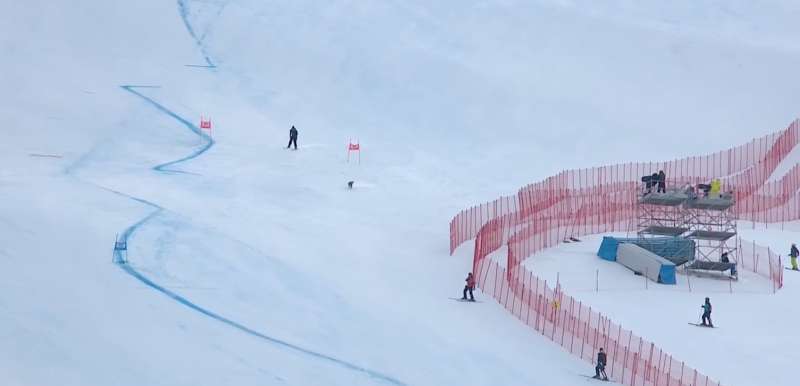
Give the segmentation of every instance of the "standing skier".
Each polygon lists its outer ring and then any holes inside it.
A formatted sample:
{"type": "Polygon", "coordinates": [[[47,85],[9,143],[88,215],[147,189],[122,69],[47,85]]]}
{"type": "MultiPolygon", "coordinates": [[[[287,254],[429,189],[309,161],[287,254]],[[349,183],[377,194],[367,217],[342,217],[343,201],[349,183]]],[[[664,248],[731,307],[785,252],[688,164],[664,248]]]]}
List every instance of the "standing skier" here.
{"type": "Polygon", "coordinates": [[[288,149],[293,145],[294,145],[294,149],[297,150],[297,144],[298,130],[293,126],[292,126],[289,133],[290,135],[289,144],[287,145],[287,149],[288,149]]]}
{"type": "Polygon", "coordinates": [[[790,259],[792,267],[792,270],[798,270],[797,258],[800,253],[795,243],[792,243],[790,251],[790,259]]]}
{"type": "Polygon", "coordinates": [[[462,300],[467,300],[467,293],[469,292],[470,301],[475,301],[473,293],[473,291],[475,287],[475,280],[473,274],[470,272],[465,280],[466,284],[464,288],[463,293],[462,300]]]}
{"type": "Polygon", "coordinates": [[[657,193],[666,193],[666,178],[664,170],[660,170],[658,174],[658,180],[657,193]]]}
{"type": "Polygon", "coordinates": [[[600,348],[597,357],[596,374],[593,378],[597,379],[601,379],[608,382],[608,378],[605,371],[605,367],[607,362],[607,358],[606,354],[602,348],[600,348]]]}
{"type": "Polygon", "coordinates": [[[706,297],[705,302],[701,307],[703,310],[702,318],[702,322],[701,324],[702,326],[713,327],[713,325],[711,319],[712,306],[708,297],[706,297]]]}

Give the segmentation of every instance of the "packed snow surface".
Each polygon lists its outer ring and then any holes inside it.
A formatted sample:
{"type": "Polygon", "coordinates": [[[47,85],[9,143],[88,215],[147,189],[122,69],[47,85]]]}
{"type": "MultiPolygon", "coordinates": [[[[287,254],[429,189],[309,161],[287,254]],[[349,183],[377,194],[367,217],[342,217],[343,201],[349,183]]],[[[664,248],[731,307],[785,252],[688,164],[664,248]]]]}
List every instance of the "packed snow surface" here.
{"type": "MultiPolygon", "coordinates": [[[[469,245],[448,256],[448,220],[458,211],[564,169],[630,161],[670,159],[720,150],[783,127],[797,116],[798,6],[789,1],[760,6],[746,2],[444,1],[198,1],[67,2],[31,0],[7,3],[0,15],[0,81],[2,85],[0,157],[0,300],[0,379],[7,385],[572,385],[594,370],[524,326],[491,300],[473,304],[456,302],[472,260],[469,245]],[[361,163],[344,161],[351,137],[362,145],[361,163]],[[299,151],[285,150],[290,125],[299,127],[299,151]],[[210,137],[198,127],[201,114],[214,122],[210,137]],[[127,240],[127,253],[113,254],[115,240],[127,240]],[[127,266],[111,263],[124,256],[127,266]]],[[[619,288],[592,293],[575,280],[575,294],[604,308],[604,312],[727,386],[793,385],[790,362],[798,343],[791,324],[797,315],[797,279],[787,273],[786,288],[774,296],[761,290],[755,278],[730,295],[711,287],[719,330],[703,331],[689,329],[704,294],[641,288],[617,268],[603,267],[619,288]],[[655,302],[666,308],[666,317],[649,312],[655,302]]],[[[584,243],[553,250],[528,262],[543,274],[565,272],[572,267],[603,264],[590,254],[597,244],[591,237],[584,243]]],[[[747,235],[785,250],[794,233],[771,229],[747,235]]]]}

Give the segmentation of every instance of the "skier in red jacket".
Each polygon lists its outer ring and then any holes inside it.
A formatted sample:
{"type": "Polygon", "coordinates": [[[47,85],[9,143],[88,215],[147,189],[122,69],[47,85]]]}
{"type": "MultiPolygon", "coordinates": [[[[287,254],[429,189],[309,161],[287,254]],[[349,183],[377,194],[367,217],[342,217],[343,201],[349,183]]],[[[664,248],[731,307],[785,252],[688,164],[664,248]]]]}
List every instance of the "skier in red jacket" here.
{"type": "Polygon", "coordinates": [[[474,302],[475,301],[473,293],[473,291],[475,287],[475,280],[473,274],[470,272],[465,280],[466,284],[464,288],[463,293],[462,300],[467,300],[467,292],[469,292],[469,300],[474,302]]]}

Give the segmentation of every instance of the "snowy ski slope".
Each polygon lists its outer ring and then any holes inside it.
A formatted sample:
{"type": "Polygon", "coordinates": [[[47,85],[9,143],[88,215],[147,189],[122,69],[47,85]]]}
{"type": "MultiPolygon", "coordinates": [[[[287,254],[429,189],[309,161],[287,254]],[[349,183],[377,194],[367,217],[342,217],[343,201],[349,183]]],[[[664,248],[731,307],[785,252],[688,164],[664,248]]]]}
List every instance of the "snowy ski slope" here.
{"type": "MultiPolygon", "coordinates": [[[[0,378],[8,385],[497,385],[575,385],[593,370],[526,328],[491,301],[475,304],[455,303],[472,260],[467,247],[448,258],[446,224],[455,211],[566,168],[643,159],[664,159],[716,150],[774,130],[795,117],[800,56],[792,39],[794,6],[789,2],[766,7],[699,5],[684,0],[658,9],[613,1],[607,7],[566,1],[506,2],[201,1],[67,2],[33,0],[7,4],[0,16],[0,80],[4,86],[0,114],[5,119],[0,134],[0,301],[0,378]],[[359,138],[364,150],[362,165],[344,163],[346,139],[359,138]],[[129,265],[112,264],[115,235],[127,236],[129,265]],[[283,150],[292,123],[300,129],[300,151],[283,150]],[[213,119],[213,139],[199,135],[199,115],[213,119]],[[727,20],[725,33],[713,33],[719,20],[727,20]]],[[[727,385],[757,385],[767,371],[777,385],[790,385],[790,345],[772,346],[778,335],[765,329],[765,338],[738,339],[721,328],[710,345],[760,357],[729,373],[731,359],[696,351],[685,359],[727,385]]],[[[676,355],[693,347],[684,334],[651,323],[626,297],[636,292],[599,299],[644,336],[675,343],[676,355]]],[[[789,277],[783,293],[766,301],[762,312],[789,320],[799,312],[787,300],[796,290],[789,277]]],[[[735,309],[748,314],[760,298],[755,295],[735,309]]],[[[781,244],[791,235],[759,233],[781,244]]],[[[676,304],[695,300],[666,294],[676,304]]]]}

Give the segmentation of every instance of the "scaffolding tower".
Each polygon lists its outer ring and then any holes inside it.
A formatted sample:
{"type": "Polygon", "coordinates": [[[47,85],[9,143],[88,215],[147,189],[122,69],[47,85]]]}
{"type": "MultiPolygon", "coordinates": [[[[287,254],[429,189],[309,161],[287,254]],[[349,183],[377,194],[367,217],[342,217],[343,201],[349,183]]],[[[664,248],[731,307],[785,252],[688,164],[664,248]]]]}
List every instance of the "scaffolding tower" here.
{"type": "Polygon", "coordinates": [[[735,237],[737,233],[737,218],[732,208],[734,204],[732,196],[721,196],[714,198],[699,198],[686,201],[683,206],[686,213],[686,224],[689,230],[685,237],[697,241],[697,259],[714,262],[719,261],[722,255],[727,252],[730,261],[737,261],[735,237]]]}
{"type": "Polygon", "coordinates": [[[637,243],[687,270],[730,271],[732,278],[738,278],[735,263],[737,261],[735,237],[737,233],[736,216],[732,209],[734,204],[732,194],[717,195],[713,197],[698,197],[690,190],[683,191],[673,189],[663,193],[654,193],[640,192],[637,205],[637,243]],[[722,255],[726,253],[729,263],[722,262],[722,255]]]}
{"type": "Polygon", "coordinates": [[[688,222],[688,214],[682,205],[690,198],[686,194],[676,191],[669,191],[665,193],[651,193],[641,192],[638,199],[637,210],[637,244],[654,253],[669,260],[679,266],[695,259],[695,242],[686,240],[680,237],[689,231],[688,222]]]}

